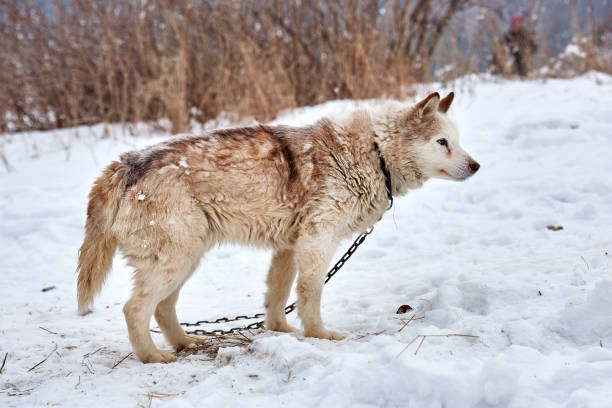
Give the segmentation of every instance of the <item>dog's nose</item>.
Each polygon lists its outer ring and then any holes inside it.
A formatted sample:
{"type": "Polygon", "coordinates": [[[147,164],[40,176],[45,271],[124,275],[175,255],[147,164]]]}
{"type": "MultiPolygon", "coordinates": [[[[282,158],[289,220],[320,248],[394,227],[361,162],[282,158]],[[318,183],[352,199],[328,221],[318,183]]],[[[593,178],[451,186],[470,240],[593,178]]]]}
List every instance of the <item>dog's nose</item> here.
{"type": "Polygon", "coordinates": [[[469,166],[470,170],[474,173],[475,173],[479,170],[480,166],[481,165],[477,162],[472,160],[471,162],[470,160],[469,166]]]}

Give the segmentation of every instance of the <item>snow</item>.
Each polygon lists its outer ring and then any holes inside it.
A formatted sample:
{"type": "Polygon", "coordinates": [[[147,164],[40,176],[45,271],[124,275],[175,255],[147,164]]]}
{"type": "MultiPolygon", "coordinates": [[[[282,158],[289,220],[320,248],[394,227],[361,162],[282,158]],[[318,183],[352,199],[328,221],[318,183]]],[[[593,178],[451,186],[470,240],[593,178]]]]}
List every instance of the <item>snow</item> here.
{"type": "Polygon", "coordinates": [[[181,157],[179,163],[177,164],[182,167],[187,168],[189,167],[186,161],[186,159],[185,157],[181,157]]]}
{"type": "MultiPolygon", "coordinates": [[[[113,369],[131,350],[121,309],[130,292],[130,269],[118,255],[109,278],[90,315],[77,315],[75,264],[82,237],[89,187],[105,165],[122,152],[164,139],[164,134],[132,138],[128,128],[95,126],[62,131],[1,136],[1,148],[14,171],[0,173],[0,360],[9,353],[0,378],[0,406],[149,406],[182,407],[210,406],[459,407],[507,406],[512,407],[609,407],[612,396],[612,275],[611,271],[612,227],[612,77],[591,73],[573,80],[472,82],[468,90],[459,90],[449,113],[459,126],[464,147],[483,166],[477,175],[463,183],[435,180],[399,199],[343,269],[325,287],[322,307],[325,324],[348,336],[341,342],[304,338],[302,334],[257,333],[251,346],[222,349],[216,358],[200,354],[181,356],[176,363],[143,365],[131,355],[113,369]],[[403,316],[394,313],[404,303],[414,308],[403,316]],[[479,336],[436,336],[444,333],[479,336]]],[[[177,310],[182,322],[261,311],[269,251],[224,246],[211,252],[182,291],[177,310]]],[[[322,117],[378,102],[337,101],[285,113],[274,122],[301,125],[322,117]]],[[[153,337],[160,347],[169,348],[160,334],[153,337]]],[[[299,325],[294,312],[288,323],[299,325]]]]}
{"type": "Polygon", "coordinates": [[[562,57],[575,56],[582,58],[586,58],[586,53],[580,48],[578,44],[574,43],[571,43],[567,45],[565,49],[561,54],[562,57]]]}

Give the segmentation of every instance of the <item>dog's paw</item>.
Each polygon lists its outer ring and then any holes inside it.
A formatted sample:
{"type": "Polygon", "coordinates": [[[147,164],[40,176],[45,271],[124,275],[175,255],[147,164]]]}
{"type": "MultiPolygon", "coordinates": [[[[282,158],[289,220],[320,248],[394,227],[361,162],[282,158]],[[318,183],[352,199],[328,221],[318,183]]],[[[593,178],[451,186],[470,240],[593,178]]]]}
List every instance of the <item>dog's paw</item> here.
{"type": "Polygon", "coordinates": [[[268,330],[287,333],[297,332],[300,331],[296,328],[286,323],[280,323],[272,324],[266,323],[265,328],[268,330]]]}
{"type": "Polygon", "coordinates": [[[324,329],[317,329],[319,330],[305,331],[305,336],[323,339],[334,340],[341,340],[345,339],[345,336],[344,336],[338,332],[330,330],[324,329]]]}
{"type": "Polygon", "coordinates": [[[210,339],[203,338],[195,336],[189,335],[185,335],[181,341],[173,345],[176,351],[179,351],[193,348],[197,348],[202,345],[208,344],[210,341],[210,339]]]}
{"type": "Polygon", "coordinates": [[[142,358],[141,357],[141,361],[146,364],[151,363],[168,363],[176,361],[176,355],[170,351],[160,350],[156,350],[153,352],[149,353],[142,358]]]}

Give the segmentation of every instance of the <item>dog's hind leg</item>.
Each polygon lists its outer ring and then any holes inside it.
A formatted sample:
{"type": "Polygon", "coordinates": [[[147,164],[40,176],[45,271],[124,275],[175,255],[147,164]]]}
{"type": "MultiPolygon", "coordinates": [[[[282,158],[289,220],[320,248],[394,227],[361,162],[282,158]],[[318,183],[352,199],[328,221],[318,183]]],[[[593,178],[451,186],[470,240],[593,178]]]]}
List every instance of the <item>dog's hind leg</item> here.
{"type": "MultiPolygon", "coordinates": [[[[165,299],[170,298],[168,304],[177,302],[179,288],[192,271],[193,262],[187,254],[173,253],[170,260],[151,262],[147,262],[141,259],[131,261],[136,267],[136,273],[134,279],[134,288],[132,296],[125,305],[123,309],[128,328],[130,341],[137,357],[144,363],[164,363],[175,361],[176,357],[172,352],[157,349],[152,340],[149,330],[151,317],[158,304],[165,299]]],[[[166,328],[171,327],[167,320],[161,319],[165,323],[166,328]]]]}
{"type": "Polygon", "coordinates": [[[187,277],[172,294],[158,304],[154,315],[157,322],[167,341],[178,351],[182,350],[192,344],[203,344],[206,340],[194,336],[190,336],[185,333],[178,320],[175,307],[178,299],[180,290],[185,282],[197,267],[198,261],[192,267],[187,277]]]}
{"type": "Polygon", "coordinates": [[[265,327],[269,330],[284,332],[295,332],[297,329],[287,324],[286,317],[284,310],[296,273],[296,267],[294,251],[290,249],[278,250],[274,253],[266,281],[268,288],[265,298],[266,316],[265,323],[265,327]]]}

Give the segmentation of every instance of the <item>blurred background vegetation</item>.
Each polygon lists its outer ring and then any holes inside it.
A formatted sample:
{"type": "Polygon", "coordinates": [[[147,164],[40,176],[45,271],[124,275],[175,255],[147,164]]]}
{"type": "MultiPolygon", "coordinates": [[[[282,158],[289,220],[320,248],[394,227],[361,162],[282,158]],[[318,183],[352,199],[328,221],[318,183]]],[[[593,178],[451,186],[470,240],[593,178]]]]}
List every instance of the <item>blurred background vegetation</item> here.
{"type": "Polygon", "coordinates": [[[154,122],[167,117],[174,133],[187,130],[193,121],[203,123],[227,113],[264,121],[273,118],[280,110],[325,102],[334,99],[401,98],[409,96],[414,82],[451,80],[478,73],[512,77],[512,61],[503,38],[512,14],[523,14],[525,27],[533,33],[539,46],[534,55],[531,78],[569,77],[593,70],[612,72],[612,4],[606,0],[543,0],[521,1],[483,0],[267,0],[263,1],[181,0],[0,0],[0,132],[52,129],[87,124],[154,122]]]}

